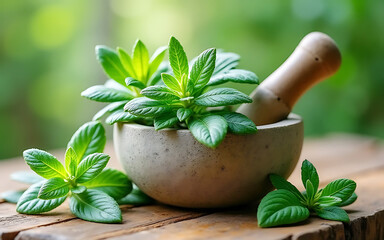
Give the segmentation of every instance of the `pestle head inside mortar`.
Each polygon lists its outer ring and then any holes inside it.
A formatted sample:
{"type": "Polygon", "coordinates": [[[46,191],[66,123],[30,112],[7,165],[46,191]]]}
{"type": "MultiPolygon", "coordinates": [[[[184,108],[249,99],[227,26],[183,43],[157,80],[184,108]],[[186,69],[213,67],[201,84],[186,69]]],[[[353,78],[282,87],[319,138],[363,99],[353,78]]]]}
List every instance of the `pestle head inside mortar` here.
{"type": "Polygon", "coordinates": [[[239,107],[237,111],[247,116],[258,125],[274,123],[286,118],[291,111],[294,105],[303,94],[311,87],[318,82],[327,78],[334,74],[339,68],[341,64],[341,55],[334,40],[324,33],[317,32],[313,32],[305,36],[287,60],[274,72],[259,85],[251,94],[253,102],[249,104],[244,104],[239,107]]]}

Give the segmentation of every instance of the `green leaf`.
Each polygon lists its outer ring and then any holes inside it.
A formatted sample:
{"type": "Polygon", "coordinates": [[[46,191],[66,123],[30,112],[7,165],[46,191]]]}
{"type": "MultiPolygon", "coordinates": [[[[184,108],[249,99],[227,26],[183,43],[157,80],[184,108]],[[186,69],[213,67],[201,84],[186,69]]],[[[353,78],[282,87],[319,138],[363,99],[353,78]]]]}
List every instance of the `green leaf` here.
{"type": "Polygon", "coordinates": [[[253,72],[245,70],[239,69],[233,69],[229,71],[224,73],[218,74],[212,77],[209,81],[207,85],[212,86],[222,84],[228,82],[242,83],[251,84],[257,84],[259,83],[258,78],[253,72]]]}
{"type": "Polygon", "coordinates": [[[76,175],[77,165],[78,165],[76,152],[74,150],[72,147],[70,147],[66,150],[65,157],[65,167],[70,176],[74,176],[76,175]]]}
{"type": "Polygon", "coordinates": [[[181,95],[182,91],[181,87],[177,79],[171,75],[170,75],[166,73],[162,73],[161,76],[165,85],[172,90],[181,95]]]}
{"type": "Polygon", "coordinates": [[[306,184],[307,180],[310,180],[313,186],[315,192],[317,192],[319,184],[319,177],[316,168],[313,166],[314,165],[307,160],[304,160],[302,164],[301,171],[301,176],[304,187],[306,184]]]}
{"type": "Polygon", "coordinates": [[[213,75],[217,75],[217,74],[229,71],[231,69],[235,68],[238,64],[240,57],[238,54],[227,52],[222,52],[218,51],[216,55],[216,64],[215,69],[213,75]]]}
{"type": "Polygon", "coordinates": [[[343,201],[340,198],[331,196],[322,196],[318,199],[317,204],[322,208],[336,205],[337,206],[343,201]]]}
{"type": "Polygon", "coordinates": [[[118,101],[120,102],[115,102],[111,103],[105,107],[95,114],[93,118],[91,119],[94,121],[96,121],[102,118],[105,114],[113,112],[119,109],[123,110],[124,105],[129,101],[118,101]]]}
{"type": "Polygon", "coordinates": [[[137,40],[134,46],[133,53],[133,66],[135,70],[137,77],[136,79],[146,83],[148,77],[149,59],[149,55],[148,51],[146,47],[141,40],[137,40]]]}
{"type": "Polygon", "coordinates": [[[177,118],[178,118],[180,122],[186,121],[188,118],[192,116],[194,112],[192,112],[194,111],[188,108],[179,108],[177,111],[177,118]]]}
{"type": "Polygon", "coordinates": [[[131,77],[127,77],[125,81],[127,86],[131,86],[136,87],[140,89],[143,89],[147,86],[142,82],[137,80],[131,77]]]}
{"type": "Polygon", "coordinates": [[[34,184],[42,181],[45,180],[45,179],[34,172],[30,171],[16,171],[18,172],[14,172],[10,175],[11,179],[16,181],[28,184],[34,184]]]}
{"type": "Polygon", "coordinates": [[[342,209],[338,207],[333,206],[331,207],[324,208],[318,209],[316,210],[316,214],[320,217],[324,219],[331,220],[346,222],[348,222],[350,221],[348,215],[345,210],[342,209]]]}
{"type": "Polygon", "coordinates": [[[111,125],[117,122],[128,122],[133,121],[139,119],[138,117],[129,113],[124,111],[125,110],[120,110],[113,112],[105,121],[106,123],[111,125]]]}
{"type": "Polygon", "coordinates": [[[150,60],[150,63],[148,73],[148,77],[151,77],[158,69],[164,58],[165,54],[165,53],[168,48],[167,46],[163,46],[163,47],[158,48],[152,56],[150,60]]]}
{"type": "Polygon", "coordinates": [[[161,79],[161,74],[167,72],[171,72],[171,69],[168,62],[162,62],[158,68],[158,69],[151,77],[147,86],[150,86],[155,85],[159,83],[161,79]]]}
{"type": "Polygon", "coordinates": [[[154,200],[141,191],[136,185],[133,185],[133,189],[131,193],[124,197],[118,200],[118,204],[123,205],[130,205],[139,206],[148,205],[154,203],[154,200]]]}
{"type": "Polygon", "coordinates": [[[71,198],[70,204],[70,208],[73,214],[80,218],[84,220],[93,222],[110,223],[122,223],[122,217],[121,212],[118,205],[114,199],[107,194],[101,191],[89,189],[81,194],[73,194],[71,198]]]}
{"type": "Polygon", "coordinates": [[[206,115],[204,116],[196,117],[191,119],[188,124],[188,127],[195,138],[201,143],[208,147],[214,148],[218,146],[223,140],[227,132],[227,128],[228,126],[226,121],[223,117],[216,115],[206,115]]]}
{"type": "Polygon", "coordinates": [[[175,115],[163,115],[159,117],[156,117],[154,120],[154,124],[155,130],[159,130],[170,127],[174,126],[179,120],[178,119],[175,115]]]}
{"type": "Polygon", "coordinates": [[[43,200],[38,198],[38,195],[41,187],[43,183],[41,182],[39,183],[34,184],[27,189],[20,198],[17,204],[16,209],[17,212],[27,214],[37,214],[45,212],[47,212],[54,209],[60,205],[65,201],[66,197],[66,196],[60,198],[48,200],[43,200]]]}
{"type": "Polygon", "coordinates": [[[312,200],[314,199],[316,193],[313,186],[312,182],[308,179],[306,182],[305,189],[306,187],[306,196],[308,203],[312,204],[312,200]]]}
{"type": "Polygon", "coordinates": [[[155,100],[168,101],[179,99],[179,97],[172,91],[167,87],[163,86],[155,85],[157,86],[150,86],[146,88],[141,91],[141,94],[147,97],[155,100]]]}
{"type": "Polygon", "coordinates": [[[71,189],[71,192],[77,194],[79,194],[85,192],[87,189],[87,187],[81,185],[77,185],[77,186],[71,189]]]}
{"type": "Polygon", "coordinates": [[[22,195],[25,191],[26,190],[19,190],[17,191],[8,191],[4,192],[1,194],[1,198],[3,198],[6,202],[13,203],[17,204],[17,203],[22,195]]]}
{"type": "Polygon", "coordinates": [[[114,102],[119,101],[130,100],[134,98],[128,91],[123,91],[118,89],[106,87],[103,85],[98,85],[90,87],[81,93],[81,96],[85,97],[91,100],[102,102],[114,102]]]}
{"type": "Polygon", "coordinates": [[[242,103],[251,103],[252,99],[245,94],[237,90],[230,88],[217,88],[212,90],[201,95],[195,99],[195,104],[197,105],[209,107],[232,105],[242,103]]]}
{"type": "Polygon", "coordinates": [[[56,177],[65,178],[66,178],[66,172],[62,164],[52,155],[44,151],[37,149],[30,149],[23,152],[24,159],[29,166],[34,171],[39,175],[47,179],[56,177]]]}
{"type": "Polygon", "coordinates": [[[212,48],[208,49],[201,53],[193,64],[191,70],[190,76],[190,80],[196,90],[200,89],[206,85],[209,81],[211,77],[215,67],[216,57],[216,49],[212,48]]]}
{"type": "Polygon", "coordinates": [[[149,99],[145,97],[140,97],[142,98],[136,98],[132,100],[125,105],[124,109],[130,113],[137,116],[148,117],[155,117],[170,111],[172,108],[165,102],[149,99]]]}
{"type": "Polygon", "coordinates": [[[297,188],[292,184],[286,180],[282,177],[278,175],[274,174],[270,174],[269,177],[270,180],[273,186],[277,189],[284,189],[292,193],[300,200],[304,200],[304,198],[303,196],[297,188]]]}
{"type": "Polygon", "coordinates": [[[123,66],[128,73],[128,75],[134,78],[138,77],[136,75],[136,74],[131,57],[129,55],[125,50],[119,47],[117,47],[117,51],[119,55],[119,57],[123,66]]]}
{"type": "Polygon", "coordinates": [[[107,154],[99,153],[95,153],[88,156],[82,160],[78,166],[76,177],[76,182],[79,183],[83,183],[88,181],[94,178],[95,177],[104,169],[110,158],[107,154]]]}
{"type": "Polygon", "coordinates": [[[185,52],[179,41],[174,37],[173,36],[170,38],[169,45],[169,61],[176,79],[181,80],[182,75],[184,74],[188,76],[189,71],[188,60],[185,52]]]}
{"type": "Polygon", "coordinates": [[[351,196],[354,192],[356,188],[356,184],[354,181],[347,179],[340,179],[333,181],[326,186],[323,190],[321,196],[334,196],[339,198],[343,201],[345,201],[351,197],[351,196]]]}
{"type": "Polygon", "coordinates": [[[65,181],[61,178],[51,178],[44,182],[40,189],[40,190],[37,197],[44,200],[55,199],[67,196],[69,192],[69,183],[65,181]]]}
{"type": "Polygon", "coordinates": [[[349,198],[343,201],[336,205],[340,207],[341,207],[349,205],[353,203],[357,200],[357,196],[358,197],[356,193],[353,193],[349,198]]]}
{"type": "Polygon", "coordinates": [[[94,189],[102,191],[106,193],[110,196],[115,199],[119,199],[125,196],[131,192],[132,188],[132,183],[125,174],[117,170],[111,169],[104,169],[99,175],[91,180],[83,184],[89,189],[94,189]]]}
{"type": "Polygon", "coordinates": [[[284,189],[278,189],[267,194],[261,201],[258,208],[257,215],[258,223],[260,227],[269,227],[290,224],[297,223],[302,221],[308,218],[310,214],[309,210],[301,204],[299,199],[295,195],[289,191],[284,189]]]}
{"type": "Polygon", "coordinates": [[[253,121],[249,119],[249,118],[242,114],[233,112],[228,112],[220,115],[224,117],[228,124],[228,131],[236,134],[251,134],[257,132],[257,128],[253,121]]]}
{"type": "Polygon", "coordinates": [[[84,124],[75,132],[68,144],[67,148],[72,147],[75,151],[77,155],[77,161],[78,163],[85,157],[93,153],[103,152],[106,141],[105,131],[103,125],[99,122],[93,121],[84,124]]]}
{"type": "Polygon", "coordinates": [[[127,76],[129,75],[121,63],[120,59],[116,52],[113,50],[105,46],[98,45],[95,49],[97,58],[98,62],[99,61],[107,75],[118,82],[124,85],[124,81],[127,76]]]}

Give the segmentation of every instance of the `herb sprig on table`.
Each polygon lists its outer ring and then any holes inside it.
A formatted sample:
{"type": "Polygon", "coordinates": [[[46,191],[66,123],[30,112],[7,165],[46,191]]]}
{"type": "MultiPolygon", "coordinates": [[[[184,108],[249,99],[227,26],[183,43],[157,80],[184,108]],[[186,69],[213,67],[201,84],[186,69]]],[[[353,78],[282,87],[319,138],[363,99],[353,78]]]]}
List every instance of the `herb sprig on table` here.
{"type": "Polygon", "coordinates": [[[31,149],[24,151],[24,158],[26,162],[37,175],[29,173],[16,173],[12,174],[12,178],[19,181],[34,184],[25,191],[19,191],[9,192],[5,194],[5,199],[13,202],[17,202],[16,210],[20,213],[31,214],[37,214],[49,211],[54,209],[60,205],[69,197],[70,199],[70,210],[78,217],[88,221],[108,223],[118,223],[122,221],[121,211],[118,204],[124,204],[141,205],[150,203],[151,199],[143,193],[135,186],[132,192],[132,183],[125,174],[117,170],[105,168],[110,156],[102,153],[106,142],[104,127],[98,122],[89,122],[80,127],[72,137],[69,143],[65,155],[65,163],[64,165],[52,155],[42,150],[36,149],[31,149]]]}
{"type": "Polygon", "coordinates": [[[262,227],[270,227],[301,222],[309,217],[311,213],[315,214],[321,218],[331,220],[349,222],[348,214],[340,207],[352,204],[358,198],[355,192],[356,184],[353,180],[345,179],[339,179],[331,182],[322,189],[318,189],[319,185],[319,177],[316,169],[307,159],[302,163],[301,172],[301,178],[306,190],[302,193],[293,185],[280,176],[275,174],[270,174],[270,180],[277,190],[270,192],[261,200],[257,213],[258,224],[262,227]]]}
{"type": "Polygon", "coordinates": [[[145,88],[140,93],[146,97],[136,98],[130,101],[125,105],[124,109],[134,117],[154,118],[154,126],[156,130],[175,126],[179,128],[188,128],[196,139],[201,143],[212,148],[217,147],[222,141],[227,134],[227,130],[236,134],[248,134],[256,132],[257,128],[253,122],[245,116],[239,113],[235,113],[221,108],[220,111],[210,111],[208,107],[221,107],[238,104],[252,102],[251,98],[245,94],[233,88],[217,88],[207,91],[210,86],[221,84],[230,81],[238,83],[258,83],[257,77],[254,73],[244,70],[230,70],[224,73],[212,77],[215,70],[216,62],[216,49],[212,48],[206,50],[199,55],[193,62],[190,69],[186,54],[179,41],[172,36],[169,43],[169,59],[170,65],[173,71],[173,75],[165,73],[160,74],[165,85],[150,86],[145,88]]]}

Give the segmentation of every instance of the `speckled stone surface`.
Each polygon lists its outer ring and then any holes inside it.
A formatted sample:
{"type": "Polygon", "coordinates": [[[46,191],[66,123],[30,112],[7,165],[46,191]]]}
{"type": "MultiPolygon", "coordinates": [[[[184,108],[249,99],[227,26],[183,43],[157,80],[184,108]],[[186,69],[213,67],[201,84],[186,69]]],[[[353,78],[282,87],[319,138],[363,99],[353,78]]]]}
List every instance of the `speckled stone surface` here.
{"type": "Polygon", "coordinates": [[[300,156],[303,140],[303,122],[299,116],[291,114],[287,119],[277,123],[260,126],[258,132],[252,135],[241,135],[228,134],[223,142],[215,149],[207,148],[195,140],[189,130],[181,130],[167,129],[156,131],[151,127],[136,124],[122,123],[115,124],[114,131],[114,144],[117,155],[123,167],[128,175],[146,194],[163,203],[176,206],[195,208],[215,208],[239,205],[260,199],[271,187],[267,178],[268,173],[274,173],[288,177],[293,170],[300,156]]]}

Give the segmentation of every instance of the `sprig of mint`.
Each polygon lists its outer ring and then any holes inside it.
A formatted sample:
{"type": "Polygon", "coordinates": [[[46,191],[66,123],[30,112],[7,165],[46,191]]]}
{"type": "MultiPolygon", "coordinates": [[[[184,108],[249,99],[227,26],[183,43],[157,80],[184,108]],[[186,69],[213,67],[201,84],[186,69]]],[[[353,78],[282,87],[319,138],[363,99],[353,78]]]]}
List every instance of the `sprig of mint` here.
{"type": "Polygon", "coordinates": [[[227,69],[231,64],[220,62],[219,67],[216,62],[216,49],[212,48],[206,50],[200,54],[197,58],[192,61],[190,68],[186,54],[180,43],[175,37],[171,37],[169,43],[169,59],[170,65],[173,71],[173,75],[165,73],[160,74],[165,85],[150,86],[145,88],[140,93],[146,97],[136,98],[130,101],[125,105],[124,109],[134,116],[154,119],[154,127],[157,130],[174,126],[181,127],[188,127],[192,134],[200,143],[213,148],[218,146],[227,134],[227,130],[237,134],[247,134],[256,132],[257,129],[254,123],[244,115],[227,111],[223,108],[218,111],[209,111],[208,107],[220,107],[244,103],[249,103],[253,100],[245,94],[233,88],[217,88],[207,91],[208,87],[231,81],[238,83],[258,83],[258,79],[256,75],[250,71],[235,69],[227,69]],[[219,69],[216,75],[212,77],[216,66],[219,69]]]}
{"type": "Polygon", "coordinates": [[[13,202],[17,202],[16,210],[20,213],[31,214],[36,214],[46,212],[52,210],[62,204],[66,198],[70,197],[70,210],[78,217],[88,221],[108,223],[118,223],[122,221],[121,212],[117,200],[123,204],[131,204],[140,205],[150,203],[151,199],[144,194],[135,186],[135,194],[129,194],[132,190],[132,183],[125,174],[117,170],[105,168],[109,160],[109,156],[102,153],[106,140],[104,128],[100,122],[95,121],[87,123],[80,127],[72,137],[68,145],[65,155],[65,163],[64,165],[52,155],[44,151],[37,149],[31,149],[24,151],[24,158],[26,162],[36,174],[15,173],[10,176],[16,180],[32,184],[25,192],[21,191],[9,192],[5,194],[5,199],[13,202]]]}
{"type": "Polygon", "coordinates": [[[258,223],[260,227],[270,227],[301,222],[309,217],[311,213],[315,214],[321,218],[331,220],[349,222],[348,214],[340,207],[352,204],[357,198],[355,191],[356,187],[356,183],[348,179],[339,179],[331,182],[324,189],[318,189],[319,185],[319,177],[315,167],[307,159],[302,163],[301,172],[302,181],[306,190],[302,193],[293,185],[280,176],[272,173],[269,177],[276,190],[269,193],[262,199],[258,208],[257,215],[258,223]]]}
{"type": "Polygon", "coordinates": [[[107,76],[111,78],[103,85],[92,86],[81,93],[81,95],[91,100],[111,103],[95,114],[92,120],[98,120],[107,114],[111,114],[106,120],[107,124],[112,124],[116,122],[125,121],[139,120],[139,118],[135,117],[128,113],[123,111],[123,107],[126,103],[134,98],[141,96],[140,92],[143,88],[157,84],[161,80],[160,73],[168,71],[168,64],[162,64],[167,48],[163,47],[158,48],[150,59],[148,50],[142,41],[137,40],[132,50],[132,55],[130,55],[123,49],[118,47],[116,51],[105,46],[96,46],[96,55],[98,60],[102,66],[107,76]]]}

